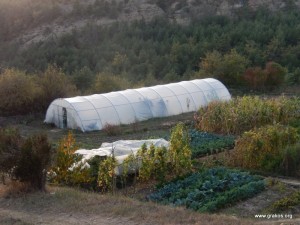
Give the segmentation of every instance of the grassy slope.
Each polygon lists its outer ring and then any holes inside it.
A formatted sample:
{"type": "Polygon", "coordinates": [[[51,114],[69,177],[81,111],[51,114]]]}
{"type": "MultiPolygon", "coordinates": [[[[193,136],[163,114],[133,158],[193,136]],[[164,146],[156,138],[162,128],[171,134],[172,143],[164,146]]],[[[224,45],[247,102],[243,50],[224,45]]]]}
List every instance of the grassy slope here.
{"type": "Polygon", "coordinates": [[[141,224],[179,224],[228,225],[232,224],[236,225],[265,224],[299,224],[300,219],[274,221],[266,220],[255,220],[243,219],[221,214],[202,214],[184,209],[158,205],[153,203],[137,201],[123,196],[119,196],[103,195],[92,193],[83,192],[75,189],[67,188],[49,187],[49,193],[36,193],[16,198],[6,198],[0,197],[0,224],[94,224],[101,224],[105,225],[116,224],[124,225],[141,224]]]}
{"type": "Polygon", "coordinates": [[[243,219],[239,219],[231,216],[211,214],[201,214],[180,208],[174,208],[147,202],[142,202],[127,198],[123,196],[117,196],[103,195],[83,192],[75,189],[67,188],[49,187],[50,193],[35,193],[20,197],[8,198],[0,197],[0,224],[92,224],[182,224],[203,224],[220,225],[239,224],[243,225],[250,224],[254,224],[259,221],[254,221],[243,219]]]}

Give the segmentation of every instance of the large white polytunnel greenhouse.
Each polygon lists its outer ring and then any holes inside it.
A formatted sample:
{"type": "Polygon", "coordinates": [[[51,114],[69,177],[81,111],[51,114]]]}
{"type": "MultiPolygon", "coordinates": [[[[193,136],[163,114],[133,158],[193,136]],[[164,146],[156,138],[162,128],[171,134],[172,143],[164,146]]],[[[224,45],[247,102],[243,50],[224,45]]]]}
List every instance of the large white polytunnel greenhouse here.
{"type": "Polygon", "coordinates": [[[62,98],[54,100],[47,109],[45,123],[52,123],[61,128],[79,129],[83,131],[101,130],[107,124],[113,125],[128,124],[157,117],[164,117],[176,115],[188,112],[196,111],[201,107],[206,106],[209,102],[217,100],[225,101],[232,99],[227,89],[220,81],[211,78],[207,78],[168,84],[136,89],[131,89],[103,94],[96,94],[88,96],[79,96],[71,98],[62,98]]]}

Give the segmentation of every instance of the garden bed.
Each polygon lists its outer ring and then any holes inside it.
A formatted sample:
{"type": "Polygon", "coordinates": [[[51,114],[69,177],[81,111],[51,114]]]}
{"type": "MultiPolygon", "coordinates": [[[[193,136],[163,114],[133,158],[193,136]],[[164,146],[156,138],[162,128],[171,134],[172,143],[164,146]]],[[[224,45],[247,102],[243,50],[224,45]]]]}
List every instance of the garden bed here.
{"type": "Polygon", "coordinates": [[[202,172],[198,172],[191,175],[182,180],[170,183],[166,185],[154,193],[149,195],[148,198],[152,201],[175,206],[184,206],[187,208],[202,212],[213,212],[242,200],[251,198],[265,189],[265,181],[259,176],[251,175],[247,172],[219,167],[206,170],[202,172]]]}

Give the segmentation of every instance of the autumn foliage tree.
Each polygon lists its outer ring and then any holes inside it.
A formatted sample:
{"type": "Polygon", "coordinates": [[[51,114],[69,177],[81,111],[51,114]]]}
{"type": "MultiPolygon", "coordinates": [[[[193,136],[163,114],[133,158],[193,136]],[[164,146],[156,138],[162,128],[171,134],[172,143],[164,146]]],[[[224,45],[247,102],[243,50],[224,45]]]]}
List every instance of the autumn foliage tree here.
{"type": "Polygon", "coordinates": [[[54,165],[52,167],[49,172],[51,182],[59,184],[79,186],[93,181],[89,174],[89,170],[81,163],[81,157],[74,152],[79,149],[79,148],[73,135],[69,132],[67,136],[63,137],[59,143],[56,153],[54,165]]]}
{"type": "Polygon", "coordinates": [[[25,73],[15,69],[5,69],[0,76],[0,114],[5,115],[13,115],[22,114],[34,111],[35,107],[33,107],[34,103],[41,91],[34,81],[32,77],[26,75],[25,73]]]}
{"type": "Polygon", "coordinates": [[[41,88],[42,89],[42,93],[40,97],[43,108],[46,108],[53,100],[57,98],[68,97],[75,95],[77,93],[76,88],[76,87],[61,69],[55,65],[49,65],[45,72],[41,74],[38,80],[38,84],[41,88]]]}
{"type": "Polygon", "coordinates": [[[208,77],[206,76],[213,77],[219,79],[223,82],[228,85],[240,85],[243,83],[243,79],[242,79],[244,72],[249,64],[249,60],[240,54],[233,48],[231,51],[223,55],[217,51],[208,52],[199,64],[200,70],[199,72],[201,77],[208,77]]]}
{"type": "Polygon", "coordinates": [[[257,90],[262,90],[265,88],[271,90],[277,87],[280,87],[284,82],[286,73],[287,73],[286,69],[281,66],[280,64],[273,62],[268,62],[265,67],[264,69],[263,69],[259,67],[252,67],[247,69],[243,75],[244,79],[249,86],[251,88],[257,90]]]}
{"type": "Polygon", "coordinates": [[[27,74],[22,71],[14,69],[5,69],[0,75],[0,115],[8,116],[26,114],[36,112],[40,112],[46,109],[51,102],[55,99],[58,98],[74,96],[77,92],[76,86],[71,81],[57,66],[49,65],[45,71],[39,75],[33,74],[27,74]]]}
{"type": "Polygon", "coordinates": [[[251,88],[255,90],[262,90],[264,87],[265,83],[267,79],[267,75],[265,71],[262,68],[258,67],[251,67],[246,70],[244,74],[244,78],[246,82],[249,86],[251,88]]]}

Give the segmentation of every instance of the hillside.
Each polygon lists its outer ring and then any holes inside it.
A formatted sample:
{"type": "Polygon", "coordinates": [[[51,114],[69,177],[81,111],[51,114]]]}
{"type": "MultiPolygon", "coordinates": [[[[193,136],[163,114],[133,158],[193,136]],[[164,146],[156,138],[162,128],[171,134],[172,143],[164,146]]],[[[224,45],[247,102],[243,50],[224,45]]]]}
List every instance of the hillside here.
{"type": "MultiPolygon", "coordinates": [[[[28,113],[28,109],[43,112],[53,99],[81,94],[101,93],[183,80],[211,77],[218,79],[230,88],[234,88],[259,91],[273,91],[282,92],[281,87],[300,84],[300,25],[299,1],[219,1],[213,0],[199,1],[157,1],[152,0],[136,1],[64,1],[52,0],[51,3],[40,0],[1,0],[0,5],[0,74],[5,73],[4,77],[14,74],[23,74],[29,88],[22,85],[22,89],[16,87],[17,92],[9,91],[16,94],[12,99],[21,99],[18,103],[11,101],[7,95],[8,90],[7,81],[0,83],[4,98],[0,98],[0,115],[28,113]],[[30,100],[20,98],[26,96],[21,90],[31,94],[30,100]],[[53,76],[62,81],[50,83],[53,76]],[[12,112],[17,108],[19,112],[12,112]]],[[[24,84],[24,80],[19,82],[24,84]]]]}
{"type": "Polygon", "coordinates": [[[33,43],[46,40],[52,37],[56,37],[61,35],[83,27],[89,23],[94,23],[100,25],[108,25],[117,22],[131,22],[137,20],[142,20],[149,21],[156,17],[163,17],[173,22],[184,25],[188,25],[192,20],[204,18],[208,16],[218,15],[231,16],[242,14],[247,10],[255,10],[261,7],[266,7],[273,11],[295,6],[300,7],[300,0],[264,0],[260,1],[254,0],[170,0],[166,1],[158,0],[100,0],[74,1],[53,0],[50,2],[46,2],[39,0],[30,0],[14,1],[0,0],[0,14],[2,18],[0,21],[0,40],[6,42],[16,41],[25,47],[33,43]]]}

